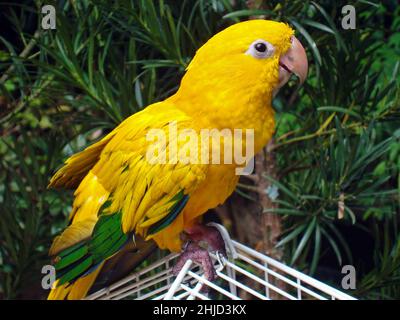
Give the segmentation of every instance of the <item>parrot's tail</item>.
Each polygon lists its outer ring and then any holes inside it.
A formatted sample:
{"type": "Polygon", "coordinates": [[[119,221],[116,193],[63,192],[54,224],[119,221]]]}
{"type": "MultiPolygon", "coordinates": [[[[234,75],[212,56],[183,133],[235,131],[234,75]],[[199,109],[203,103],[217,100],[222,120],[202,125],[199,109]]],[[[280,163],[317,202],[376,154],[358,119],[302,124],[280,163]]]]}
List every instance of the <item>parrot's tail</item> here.
{"type": "MultiPolygon", "coordinates": [[[[71,283],[59,284],[59,280],[56,281],[48,297],[49,300],[62,300],[66,299],[73,300],[84,298],[93,284],[99,273],[104,263],[100,263],[93,271],[71,283]]],[[[87,238],[91,233],[94,226],[97,220],[93,218],[73,223],[67,228],[66,228],[62,234],[54,239],[53,244],[49,252],[52,257],[57,256],[60,251],[67,250],[75,244],[83,239],[87,238]]],[[[58,277],[58,271],[57,273],[57,279],[58,277]]]]}
{"type": "Polygon", "coordinates": [[[71,284],[65,284],[57,287],[57,281],[55,284],[56,288],[51,290],[48,296],[47,300],[66,300],[64,299],[73,300],[77,300],[85,298],[97,277],[103,265],[103,262],[98,268],[86,276],[79,279],[71,284]]]}
{"type": "MultiPolygon", "coordinates": [[[[100,141],[92,145],[81,152],[74,155],[67,160],[65,164],[52,178],[48,187],[63,188],[77,188],[74,194],[75,197],[70,217],[71,224],[65,229],[63,233],[55,238],[48,255],[55,257],[63,251],[90,237],[98,219],[98,212],[100,208],[109,197],[109,193],[97,178],[95,174],[91,171],[97,162],[103,149],[112,138],[115,133],[110,133],[100,141]]],[[[51,290],[48,299],[80,299],[86,296],[102,268],[103,263],[99,263],[96,267],[93,267],[90,271],[74,281],[59,284],[59,280],[55,284],[55,289],[51,290]]]]}
{"type": "MultiPolygon", "coordinates": [[[[65,229],[63,233],[55,238],[48,254],[53,257],[57,257],[61,252],[68,249],[90,237],[98,220],[98,212],[100,208],[108,198],[109,193],[101,184],[93,173],[90,170],[78,187],[75,193],[75,198],[70,216],[71,224],[65,229]]],[[[74,281],[60,284],[58,280],[55,284],[55,288],[51,290],[48,299],[81,299],[85,297],[98,275],[104,263],[100,263],[87,273],[74,281]]]]}

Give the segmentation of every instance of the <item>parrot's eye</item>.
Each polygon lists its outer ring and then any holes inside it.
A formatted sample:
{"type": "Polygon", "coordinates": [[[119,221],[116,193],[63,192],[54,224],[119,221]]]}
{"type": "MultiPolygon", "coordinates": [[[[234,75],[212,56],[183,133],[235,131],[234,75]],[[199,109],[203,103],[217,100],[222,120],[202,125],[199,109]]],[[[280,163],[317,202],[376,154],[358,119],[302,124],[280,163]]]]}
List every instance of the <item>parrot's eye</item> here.
{"type": "Polygon", "coordinates": [[[257,51],[261,53],[265,52],[267,49],[267,47],[265,43],[256,43],[258,44],[254,44],[256,45],[254,46],[257,51]]]}
{"type": "Polygon", "coordinates": [[[271,57],[274,53],[275,49],[273,45],[268,42],[264,40],[256,40],[251,44],[249,48],[246,52],[246,54],[250,55],[256,58],[261,59],[271,57]]]}

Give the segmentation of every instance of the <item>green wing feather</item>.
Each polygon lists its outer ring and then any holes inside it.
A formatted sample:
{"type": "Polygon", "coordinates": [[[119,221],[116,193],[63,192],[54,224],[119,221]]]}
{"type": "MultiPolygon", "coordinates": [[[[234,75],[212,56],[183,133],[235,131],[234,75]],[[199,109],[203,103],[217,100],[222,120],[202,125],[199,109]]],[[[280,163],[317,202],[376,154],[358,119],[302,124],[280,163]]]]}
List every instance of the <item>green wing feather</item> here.
{"type": "Polygon", "coordinates": [[[185,206],[189,198],[189,196],[184,194],[183,190],[182,190],[174,196],[171,200],[173,204],[171,208],[170,209],[170,213],[160,220],[149,227],[148,231],[148,235],[151,235],[156,233],[160,231],[172,223],[185,206]]]}
{"type": "MultiPolygon", "coordinates": [[[[122,229],[121,219],[122,217],[122,211],[111,214],[101,214],[96,224],[91,237],[59,252],[54,259],[54,266],[56,270],[56,275],[60,285],[73,282],[79,278],[95,270],[102,262],[116,253],[126,244],[129,238],[129,234],[125,234],[122,229]]],[[[189,196],[180,191],[171,200],[172,205],[169,212],[165,217],[149,227],[148,234],[153,234],[160,231],[172,223],[187,203],[189,196]]],[[[109,207],[109,201],[102,206],[101,213],[105,208],[109,207]]]]}

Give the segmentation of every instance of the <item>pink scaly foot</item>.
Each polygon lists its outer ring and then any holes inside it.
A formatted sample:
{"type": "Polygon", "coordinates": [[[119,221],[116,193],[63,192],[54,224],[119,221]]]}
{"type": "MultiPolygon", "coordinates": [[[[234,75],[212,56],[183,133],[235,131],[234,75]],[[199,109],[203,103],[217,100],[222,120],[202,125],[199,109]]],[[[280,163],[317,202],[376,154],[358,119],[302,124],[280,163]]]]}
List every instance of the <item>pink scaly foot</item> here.
{"type": "Polygon", "coordinates": [[[226,256],[225,244],[224,240],[219,231],[214,227],[202,225],[194,225],[192,228],[185,230],[185,234],[187,242],[184,249],[172,271],[176,276],[184,265],[189,259],[201,265],[204,271],[204,274],[207,280],[211,281],[215,281],[216,274],[212,260],[209,254],[209,251],[216,251],[226,256]]]}
{"type": "Polygon", "coordinates": [[[207,250],[202,248],[193,242],[188,242],[183,252],[179,257],[176,264],[172,270],[173,274],[177,275],[183,267],[187,260],[191,260],[201,265],[203,269],[206,279],[210,281],[214,281],[216,277],[216,273],[213,264],[212,260],[207,250]]]}

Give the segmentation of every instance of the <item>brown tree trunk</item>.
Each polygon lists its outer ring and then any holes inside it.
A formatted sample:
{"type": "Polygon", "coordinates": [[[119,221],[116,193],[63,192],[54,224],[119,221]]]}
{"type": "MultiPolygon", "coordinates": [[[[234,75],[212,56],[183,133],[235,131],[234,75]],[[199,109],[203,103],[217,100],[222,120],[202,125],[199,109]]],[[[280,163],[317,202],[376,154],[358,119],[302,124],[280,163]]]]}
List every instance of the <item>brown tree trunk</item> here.
{"type": "Polygon", "coordinates": [[[256,156],[255,162],[256,176],[257,176],[256,187],[259,189],[258,196],[262,211],[261,214],[261,225],[264,229],[263,238],[258,248],[275,259],[280,260],[282,259],[282,250],[275,248],[277,240],[282,231],[281,218],[278,214],[263,212],[267,209],[272,209],[277,208],[277,204],[273,202],[273,201],[267,193],[268,188],[271,187],[271,182],[264,176],[266,175],[271,177],[274,179],[278,179],[277,172],[275,153],[269,150],[274,146],[274,139],[262,150],[262,153],[256,156]]]}

